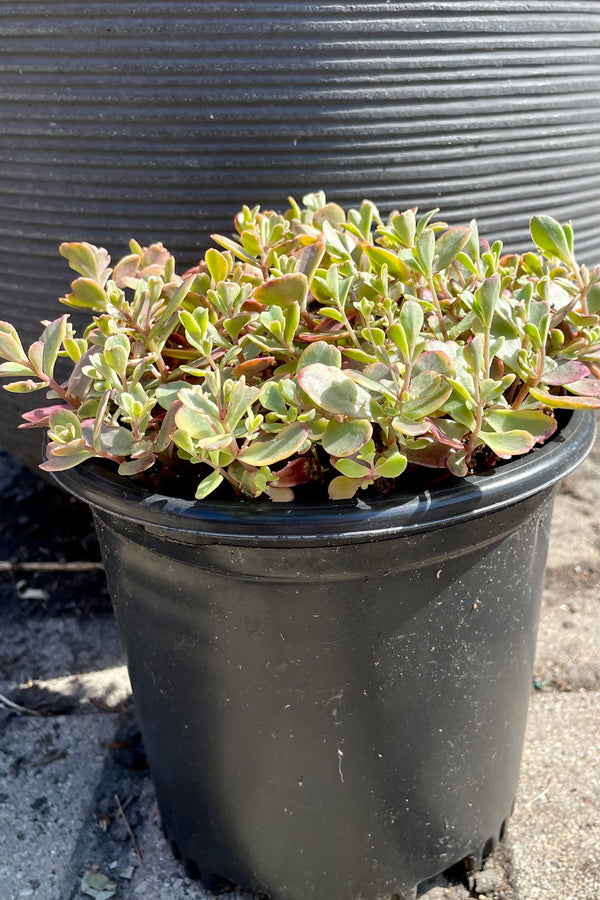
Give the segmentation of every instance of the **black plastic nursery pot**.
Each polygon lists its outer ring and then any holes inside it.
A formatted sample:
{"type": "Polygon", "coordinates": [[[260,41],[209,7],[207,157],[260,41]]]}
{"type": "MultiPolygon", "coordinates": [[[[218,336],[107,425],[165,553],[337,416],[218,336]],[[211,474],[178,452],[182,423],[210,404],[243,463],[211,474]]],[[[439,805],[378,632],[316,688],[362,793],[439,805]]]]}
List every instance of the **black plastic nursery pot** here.
{"type": "Polygon", "coordinates": [[[190,502],[144,492],[93,463],[59,474],[60,484],[93,506],[115,609],[124,640],[138,715],[166,834],[189,870],[213,890],[240,885],[286,900],[373,900],[394,894],[414,899],[419,883],[466,857],[476,867],[502,834],[513,805],[523,743],[553,499],[558,482],[584,459],[594,439],[594,417],[577,412],[547,444],[484,475],[451,481],[433,491],[403,492],[374,500],[302,505],[190,502]]]}

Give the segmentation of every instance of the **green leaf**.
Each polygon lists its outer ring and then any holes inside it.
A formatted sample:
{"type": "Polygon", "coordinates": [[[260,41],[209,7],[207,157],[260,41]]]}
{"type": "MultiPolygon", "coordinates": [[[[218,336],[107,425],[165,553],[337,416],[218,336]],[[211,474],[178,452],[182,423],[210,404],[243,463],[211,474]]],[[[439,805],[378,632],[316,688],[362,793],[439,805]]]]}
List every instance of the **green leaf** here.
{"type": "Polygon", "coordinates": [[[197,411],[183,406],[176,414],[176,421],[177,427],[186,433],[190,438],[197,439],[203,439],[211,437],[215,435],[218,429],[213,422],[208,416],[197,411]]]}
{"type": "Polygon", "coordinates": [[[529,392],[530,396],[542,403],[549,408],[568,409],[596,409],[600,408],[600,398],[593,396],[568,396],[551,394],[539,388],[530,388],[529,392]]]}
{"type": "Polygon", "coordinates": [[[344,475],[351,478],[365,478],[371,476],[371,468],[356,461],[356,460],[348,458],[345,458],[334,461],[334,467],[344,475]]]}
{"type": "Polygon", "coordinates": [[[210,248],[206,251],[205,260],[212,279],[216,284],[225,280],[229,271],[229,262],[223,254],[214,248],[210,248]]]}
{"type": "Polygon", "coordinates": [[[227,412],[225,421],[230,430],[233,431],[242,418],[258,398],[261,392],[261,388],[247,386],[243,376],[234,385],[228,398],[227,405],[227,412]]]}
{"type": "Polygon", "coordinates": [[[60,254],[67,259],[71,268],[86,278],[92,279],[97,281],[106,270],[110,262],[110,258],[106,250],[84,242],[64,242],[59,247],[60,254]]]}
{"type": "Polygon", "coordinates": [[[361,481],[340,475],[334,478],[330,483],[328,487],[328,494],[331,500],[339,500],[350,499],[354,497],[360,486],[361,481]]]}
{"type": "Polygon", "coordinates": [[[255,299],[267,306],[274,305],[284,307],[297,303],[303,311],[305,307],[308,294],[308,280],[304,274],[297,272],[274,278],[256,288],[253,295],[255,299]]]}
{"type": "Polygon", "coordinates": [[[338,227],[346,221],[346,214],[342,207],[335,203],[331,202],[321,207],[313,216],[313,225],[321,228],[326,221],[330,223],[334,228],[338,227]]]}
{"type": "Polygon", "coordinates": [[[115,372],[121,379],[125,374],[130,351],[130,344],[126,335],[120,334],[114,334],[107,339],[104,346],[104,356],[107,363],[115,372]]]}
{"type": "Polygon", "coordinates": [[[203,499],[215,490],[223,481],[223,475],[216,471],[214,471],[202,480],[197,487],[195,494],[195,499],[203,499]]]}
{"type": "Polygon", "coordinates": [[[572,255],[567,237],[561,226],[552,216],[533,216],[530,222],[530,229],[533,240],[536,245],[546,256],[559,259],[568,265],[572,264],[572,255]]]}
{"type": "Polygon", "coordinates": [[[93,455],[87,451],[80,451],[67,456],[58,456],[53,454],[52,449],[53,445],[51,443],[47,448],[48,459],[38,467],[41,469],[50,472],[66,470],[76,466],[90,458],[93,455]]]}
{"type": "Polygon", "coordinates": [[[22,345],[16,329],[8,322],[0,321],[0,355],[11,362],[22,363],[27,363],[27,356],[22,345]]]}
{"type": "Polygon", "coordinates": [[[287,346],[291,346],[300,322],[301,310],[299,303],[293,303],[285,309],[284,318],[285,316],[285,322],[283,336],[285,342],[287,346]]]}
{"type": "Polygon", "coordinates": [[[219,409],[217,405],[202,389],[199,385],[192,388],[188,386],[177,394],[179,398],[185,406],[204,414],[216,420],[219,420],[219,409]]]}
{"type": "Polygon", "coordinates": [[[133,450],[134,439],[130,430],[124,427],[115,427],[103,425],[100,431],[100,446],[103,451],[119,456],[128,456],[133,450]]]}
{"type": "Polygon", "coordinates": [[[488,331],[491,327],[494,315],[500,297],[501,285],[501,276],[497,273],[484,281],[475,293],[475,298],[474,309],[478,315],[482,323],[488,331]]]}
{"type": "Polygon", "coordinates": [[[166,414],[161,423],[159,431],[152,443],[152,451],[157,454],[164,452],[170,444],[176,427],[176,415],[181,406],[180,402],[176,400],[168,407],[166,414]]]}
{"type": "Polygon", "coordinates": [[[426,227],[418,237],[416,243],[414,253],[416,260],[419,262],[423,272],[428,278],[433,274],[433,263],[435,251],[435,235],[432,229],[426,227]]]}
{"type": "Polygon", "coordinates": [[[28,380],[9,383],[3,386],[6,391],[13,393],[31,393],[47,386],[46,382],[35,382],[29,378],[28,380]]]}
{"type": "Polygon", "coordinates": [[[360,419],[371,418],[371,397],[365,390],[355,383],[341,370],[333,366],[316,363],[303,367],[298,376],[298,382],[309,398],[321,408],[331,413],[360,419]]]}
{"type": "Polygon", "coordinates": [[[65,297],[60,298],[62,303],[74,308],[89,309],[100,311],[105,310],[107,305],[107,296],[105,290],[94,280],[90,278],[78,278],[71,284],[72,292],[65,297]]]}
{"type": "Polygon", "coordinates": [[[340,323],[344,323],[345,319],[344,315],[336,308],[327,306],[324,306],[319,309],[320,314],[340,323]]]}
{"type": "Polygon", "coordinates": [[[388,272],[393,278],[397,278],[403,281],[408,281],[411,277],[411,271],[404,261],[391,251],[381,247],[362,244],[362,248],[367,256],[375,272],[379,274],[383,266],[387,266],[388,272]]]}
{"type": "Polygon", "coordinates": [[[211,239],[221,246],[230,251],[237,257],[243,261],[256,266],[256,258],[248,253],[237,243],[228,237],[217,234],[212,234],[211,239]]]}
{"type": "Polygon", "coordinates": [[[569,382],[566,386],[567,390],[577,395],[597,397],[600,396],[600,381],[595,378],[586,378],[573,382],[569,382]]]}
{"type": "Polygon", "coordinates": [[[277,413],[283,416],[287,414],[287,407],[279,388],[278,384],[274,382],[266,384],[260,396],[260,404],[266,409],[277,413]]]}
{"type": "Polygon", "coordinates": [[[190,386],[188,382],[177,380],[159,386],[156,390],[156,400],[163,409],[167,410],[178,400],[178,392],[182,389],[190,389],[190,386]]]}
{"type": "Polygon", "coordinates": [[[306,366],[310,366],[314,363],[321,363],[325,366],[333,366],[337,369],[341,368],[342,362],[342,355],[337,347],[324,341],[316,341],[312,344],[309,344],[307,348],[303,350],[298,361],[298,372],[306,366]]]}
{"type": "Polygon", "coordinates": [[[375,466],[375,471],[378,477],[391,478],[395,478],[402,474],[406,468],[407,464],[407,457],[397,451],[387,456],[383,457],[378,460],[375,466]]]}
{"type": "Polygon", "coordinates": [[[320,240],[303,248],[299,258],[298,267],[298,272],[305,275],[309,286],[325,252],[325,247],[323,242],[320,240]]]}
{"type": "Polygon", "coordinates": [[[487,409],[484,415],[484,423],[498,433],[505,433],[511,430],[526,431],[537,441],[545,441],[553,434],[557,426],[555,419],[551,416],[545,414],[542,410],[504,409],[487,409]]]}
{"type": "Polygon", "coordinates": [[[14,362],[6,362],[1,364],[0,365],[0,376],[30,376],[32,373],[30,367],[14,362]]]}
{"type": "Polygon", "coordinates": [[[70,429],[74,439],[79,439],[82,435],[81,423],[78,417],[72,410],[65,408],[51,414],[49,420],[49,429],[53,432],[61,428],[68,428],[70,429]]]}
{"type": "Polygon", "coordinates": [[[479,378],[482,372],[484,348],[483,335],[477,334],[470,343],[463,348],[462,352],[463,358],[471,374],[475,378],[479,378]]]}
{"type": "Polygon", "coordinates": [[[398,323],[393,323],[388,329],[388,336],[399,350],[402,357],[405,361],[409,361],[411,356],[405,331],[403,327],[398,323]]]}
{"type": "Polygon", "coordinates": [[[357,452],[372,436],[372,425],[366,420],[360,420],[349,422],[339,422],[335,420],[329,420],[322,437],[322,444],[326,452],[336,457],[345,457],[350,456],[357,452]]]}
{"type": "Polygon", "coordinates": [[[411,419],[420,419],[439,410],[452,393],[452,386],[439,373],[432,371],[427,371],[419,374],[412,379],[409,392],[410,399],[402,405],[401,412],[403,417],[411,419]]]}
{"type": "Polygon", "coordinates": [[[391,219],[391,224],[397,236],[405,247],[413,247],[416,229],[416,224],[415,209],[409,209],[400,214],[393,215],[391,219]]]}
{"type": "Polygon", "coordinates": [[[435,242],[435,251],[436,257],[433,267],[433,272],[438,273],[452,264],[461,250],[465,247],[469,240],[472,229],[462,226],[458,226],[447,229],[435,242]]]}
{"type": "Polygon", "coordinates": [[[400,434],[413,437],[425,434],[429,431],[429,426],[428,422],[414,420],[406,418],[402,415],[398,415],[392,419],[391,423],[394,430],[400,434]]]}
{"type": "Polygon", "coordinates": [[[531,450],[534,445],[534,438],[529,432],[522,430],[511,430],[500,433],[481,430],[478,435],[490,449],[499,457],[503,459],[508,459],[513,456],[523,454],[531,450]]]}
{"type": "Polygon", "coordinates": [[[417,301],[408,299],[403,302],[400,312],[400,323],[404,330],[408,343],[410,354],[412,355],[417,344],[424,321],[424,316],[422,308],[417,301]]]}
{"type": "Polygon", "coordinates": [[[308,433],[307,425],[296,422],[285,427],[273,437],[252,442],[249,446],[238,458],[247,465],[258,466],[270,465],[285,459],[297,452],[304,443],[308,433]]]}

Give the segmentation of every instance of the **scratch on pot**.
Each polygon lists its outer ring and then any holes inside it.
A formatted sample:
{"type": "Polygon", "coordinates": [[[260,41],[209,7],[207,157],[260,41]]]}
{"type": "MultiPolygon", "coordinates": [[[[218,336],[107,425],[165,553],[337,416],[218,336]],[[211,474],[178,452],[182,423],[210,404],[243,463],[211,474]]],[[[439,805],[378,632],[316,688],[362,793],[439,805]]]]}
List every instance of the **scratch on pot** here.
{"type": "Polygon", "coordinates": [[[338,770],[340,778],[342,784],[344,783],[344,779],[343,775],[342,768],[343,751],[339,748],[337,749],[338,759],[338,770]]]}

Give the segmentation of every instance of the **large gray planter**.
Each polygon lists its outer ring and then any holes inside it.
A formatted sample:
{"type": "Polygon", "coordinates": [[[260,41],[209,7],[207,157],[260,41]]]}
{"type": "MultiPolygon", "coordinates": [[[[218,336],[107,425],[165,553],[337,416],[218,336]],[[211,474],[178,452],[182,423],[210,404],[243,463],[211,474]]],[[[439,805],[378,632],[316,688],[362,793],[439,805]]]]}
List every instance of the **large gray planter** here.
{"type": "MultiPolygon", "coordinates": [[[[183,264],[196,260],[211,230],[226,229],[241,202],[281,205],[288,194],[321,187],[344,204],[370,196],[383,207],[439,206],[452,222],[478,216],[483,232],[503,237],[511,248],[525,246],[528,215],[536,211],[575,221],[581,257],[600,258],[600,18],[597,0],[457,0],[335,3],[318,0],[221,0],[211,3],[201,0],[96,0],[90,3],[26,0],[6,0],[0,10],[0,317],[13,319],[32,340],[40,332],[31,322],[54,314],[56,296],[62,292],[69,276],[56,248],[62,239],[88,239],[114,251],[132,236],[143,242],[162,238],[183,264]]],[[[18,408],[33,401],[1,394],[0,434],[5,445],[32,465],[39,457],[38,435],[13,431],[18,408]]]]}

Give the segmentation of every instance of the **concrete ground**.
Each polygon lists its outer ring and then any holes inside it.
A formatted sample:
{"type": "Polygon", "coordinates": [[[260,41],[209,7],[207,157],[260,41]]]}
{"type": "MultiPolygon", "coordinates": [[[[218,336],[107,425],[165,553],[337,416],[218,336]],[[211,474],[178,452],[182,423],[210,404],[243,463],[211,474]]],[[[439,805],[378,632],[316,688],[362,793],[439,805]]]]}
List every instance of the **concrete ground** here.
{"type": "MultiPolygon", "coordinates": [[[[115,625],[97,580],[83,580],[82,604],[60,604],[30,571],[0,575],[0,900],[86,900],[136,900],[206,900],[210,896],[186,876],[161,835],[153,791],[139,747],[128,682],[115,625]]],[[[598,443],[593,456],[564,484],[557,499],[528,728],[519,793],[507,836],[480,873],[468,876],[456,871],[421,886],[419,896],[431,900],[598,900],[600,889],[600,842],[598,743],[600,717],[598,664],[599,648],[598,614],[600,573],[599,544],[600,492],[598,443]]],[[[0,454],[0,497],[21,474],[12,461],[0,454]]]]}

